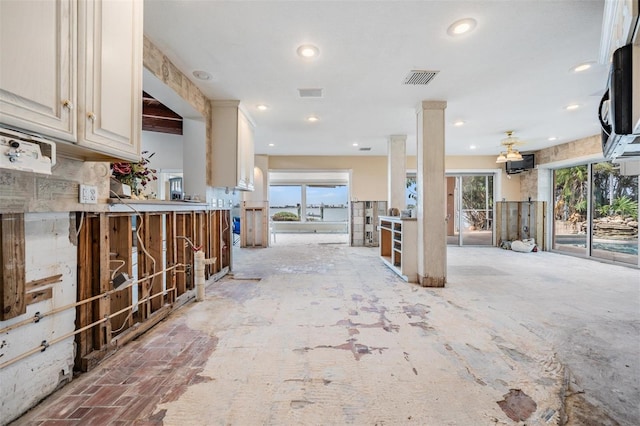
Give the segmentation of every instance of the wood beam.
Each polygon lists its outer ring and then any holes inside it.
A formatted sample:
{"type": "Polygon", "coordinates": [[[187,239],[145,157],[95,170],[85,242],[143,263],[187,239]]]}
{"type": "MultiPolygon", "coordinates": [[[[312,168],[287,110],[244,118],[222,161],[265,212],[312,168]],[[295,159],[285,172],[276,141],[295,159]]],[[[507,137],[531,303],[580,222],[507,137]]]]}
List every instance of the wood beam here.
{"type": "Polygon", "coordinates": [[[0,215],[0,267],[2,267],[2,274],[0,277],[0,320],[7,320],[26,313],[25,292],[25,244],[24,215],[19,213],[17,214],[4,214],[0,215]]]}

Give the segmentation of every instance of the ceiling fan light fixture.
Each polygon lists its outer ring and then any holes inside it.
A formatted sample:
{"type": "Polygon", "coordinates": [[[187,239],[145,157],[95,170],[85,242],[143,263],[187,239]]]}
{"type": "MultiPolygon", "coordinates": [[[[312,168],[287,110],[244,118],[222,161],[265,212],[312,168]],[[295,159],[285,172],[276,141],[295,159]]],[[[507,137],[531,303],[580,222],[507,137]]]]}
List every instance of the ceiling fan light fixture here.
{"type": "Polygon", "coordinates": [[[513,150],[509,152],[508,152],[506,156],[507,161],[518,161],[522,160],[522,156],[517,150],[513,150]]]}
{"type": "Polygon", "coordinates": [[[518,150],[514,148],[514,145],[520,141],[517,138],[512,136],[514,131],[506,131],[507,138],[505,138],[501,141],[501,145],[506,146],[506,152],[501,152],[497,158],[495,163],[504,163],[508,161],[518,161],[522,160],[522,156],[518,150]]]}

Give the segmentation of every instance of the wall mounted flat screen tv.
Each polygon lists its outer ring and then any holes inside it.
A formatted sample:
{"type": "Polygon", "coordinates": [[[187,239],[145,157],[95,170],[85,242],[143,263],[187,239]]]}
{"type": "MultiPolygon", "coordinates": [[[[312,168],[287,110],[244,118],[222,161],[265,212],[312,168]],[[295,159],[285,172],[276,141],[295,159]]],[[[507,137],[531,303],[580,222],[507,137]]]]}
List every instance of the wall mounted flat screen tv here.
{"type": "Polygon", "coordinates": [[[507,174],[515,174],[520,173],[527,170],[535,168],[535,158],[534,154],[522,154],[522,160],[518,161],[507,161],[505,164],[505,169],[507,174]]]}

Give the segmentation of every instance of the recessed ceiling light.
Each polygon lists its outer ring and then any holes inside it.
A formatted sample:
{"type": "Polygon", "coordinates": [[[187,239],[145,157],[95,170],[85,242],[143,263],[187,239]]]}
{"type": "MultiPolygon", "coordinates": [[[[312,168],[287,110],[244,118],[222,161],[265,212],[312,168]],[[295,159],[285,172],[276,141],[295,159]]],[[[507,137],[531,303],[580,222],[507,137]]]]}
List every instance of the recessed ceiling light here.
{"type": "Polygon", "coordinates": [[[269,109],[269,107],[267,105],[263,104],[259,104],[258,106],[257,104],[257,109],[261,111],[265,111],[269,109]]]}
{"type": "Polygon", "coordinates": [[[193,73],[194,77],[200,80],[207,81],[205,80],[210,80],[212,79],[212,75],[209,73],[205,71],[199,70],[195,70],[197,71],[193,71],[193,73]]]}
{"type": "Polygon", "coordinates": [[[269,147],[273,147],[275,145],[273,143],[269,143],[268,145],[269,147]]]}
{"type": "Polygon", "coordinates": [[[572,104],[567,106],[566,105],[566,110],[574,110],[579,108],[579,105],[577,104],[572,104]]]}
{"type": "Polygon", "coordinates": [[[308,44],[306,45],[302,45],[297,48],[297,54],[302,57],[307,58],[311,58],[315,57],[319,55],[319,51],[318,47],[308,44]]]}
{"type": "Polygon", "coordinates": [[[593,62],[586,62],[581,64],[580,64],[572,68],[571,69],[572,72],[576,72],[576,73],[585,71],[591,68],[593,64],[593,62]]]}
{"type": "Polygon", "coordinates": [[[548,141],[553,141],[557,140],[557,137],[553,136],[551,137],[550,138],[549,136],[548,141]]]}
{"type": "Polygon", "coordinates": [[[472,18],[465,18],[455,22],[448,27],[447,32],[450,36],[458,36],[469,32],[473,30],[478,22],[472,18]]]}
{"type": "Polygon", "coordinates": [[[353,143],[352,146],[356,147],[360,144],[357,143],[353,143]]]}
{"type": "Polygon", "coordinates": [[[476,149],[476,145],[471,145],[470,144],[469,149],[474,150],[476,149]]]}
{"type": "Polygon", "coordinates": [[[308,118],[307,116],[307,121],[312,122],[316,122],[320,119],[316,116],[309,116],[308,118]]]}
{"type": "Polygon", "coordinates": [[[455,126],[459,127],[464,125],[465,123],[464,121],[460,120],[453,122],[454,126],[455,126]]]}

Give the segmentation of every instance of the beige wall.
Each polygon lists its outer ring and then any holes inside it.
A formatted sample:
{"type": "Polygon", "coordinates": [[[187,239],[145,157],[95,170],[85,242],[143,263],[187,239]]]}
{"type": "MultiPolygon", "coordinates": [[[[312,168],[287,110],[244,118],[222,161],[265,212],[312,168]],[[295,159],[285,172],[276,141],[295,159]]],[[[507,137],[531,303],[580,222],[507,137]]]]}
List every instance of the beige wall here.
{"type": "MultiPolygon", "coordinates": [[[[280,170],[337,170],[344,171],[351,170],[352,176],[351,195],[353,199],[362,200],[386,200],[387,194],[387,156],[269,156],[269,170],[273,171],[280,170]]],[[[489,169],[494,170],[499,168],[504,170],[504,166],[495,163],[495,156],[449,156],[445,158],[445,170],[478,170],[489,169]]],[[[501,180],[502,193],[497,200],[504,198],[510,201],[522,199],[520,193],[520,175],[514,175],[509,180],[503,170],[501,180]]],[[[407,161],[407,170],[416,169],[416,156],[408,156],[407,161]]]]}
{"type": "Polygon", "coordinates": [[[351,184],[351,195],[352,199],[372,201],[387,200],[387,157],[377,156],[269,156],[269,170],[273,171],[280,170],[299,170],[352,171],[351,184]]]}

